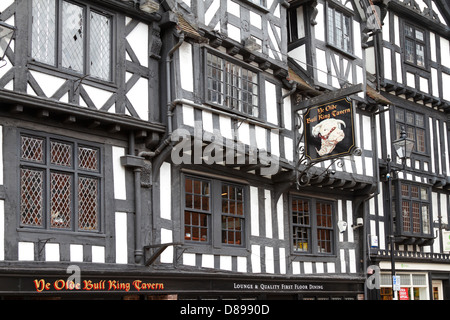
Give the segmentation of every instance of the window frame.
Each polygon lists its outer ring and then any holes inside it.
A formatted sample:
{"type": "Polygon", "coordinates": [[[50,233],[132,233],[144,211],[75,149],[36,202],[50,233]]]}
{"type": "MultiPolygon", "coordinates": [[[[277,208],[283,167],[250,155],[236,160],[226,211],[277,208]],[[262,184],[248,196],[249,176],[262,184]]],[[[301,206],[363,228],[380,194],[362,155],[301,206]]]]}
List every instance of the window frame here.
{"type": "Polygon", "coordinates": [[[354,53],[354,44],[353,21],[353,13],[348,9],[340,5],[336,4],[331,4],[327,2],[325,9],[325,20],[326,44],[331,47],[349,56],[353,57],[354,53]],[[333,25],[332,30],[336,30],[336,12],[340,14],[344,17],[349,19],[348,42],[348,47],[346,50],[343,42],[345,37],[344,36],[344,19],[341,19],[342,40],[340,45],[336,44],[334,40],[336,37],[336,33],[337,32],[333,31],[333,42],[330,38],[330,19],[329,14],[331,9],[333,13],[333,25]]]}
{"type": "Polygon", "coordinates": [[[337,227],[336,206],[334,201],[320,198],[310,198],[299,195],[291,195],[289,205],[290,219],[289,217],[291,251],[293,255],[300,256],[311,256],[332,257],[336,256],[337,236],[337,227]],[[309,225],[303,225],[294,223],[293,219],[294,215],[293,201],[302,201],[309,204],[309,225]],[[300,250],[295,250],[295,239],[296,241],[294,229],[300,226],[307,228],[309,235],[309,239],[310,243],[307,243],[307,250],[304,251],[300,250]],[[324,204],[331,207],[331,227],[318,226],[317,215],[317,209],[319,204],[324,204]],[[318,247],[320,241],[319,238],[319,230],[328,230],[330,233],[330,252],[321,252],[318,247]]]}
{"type": "MultiPolygon", "coordinates": [[[[243,62],[228,56],[218,51],[213,50],[209,48],[205,48],[203,52],[204,74],[204,99],[205,103],[212,105],[225,111],[235,113],[242,116],[258,120],[262,119],[263,110],[261,106],[261,72],[256,68],[243,62]],[[221,83],[223,87],[219,93],[222,97],[222,103],[219,103],[209,98],[209,92],[210,90],[208,84],[209,74],[208,55],[211,55],[223,60],[223,62],[228,63],[239,68],[255,74],[257,82],[256,96],[257,100],[256,104],[252,104],[252,114],[248,113],[239,108],[233,108],[226,105],[226,99],[225,86],[227,85],[224,78],[225,74],[225,66],[222,65],[221,69],[222,77],[221,83]],[[253,107],[256,107],[258,114],[254,116],[253,107]]],[[[239,98],[237,100],[238,104],[244,104],[241,94],[244,89],[243,89],[241,84],[238,89],[239,98]]]]}
{"type": "Polygon", "coordinates": [[[425,156],[429,155],[430,152],[429,147],[428,138],[427,140],[428,134],[427,118],[426,114],[413,111],[403,107],[395,106],[394,111],[394,131],[395,135],[393,141],[400,138],[400,130],[403,125],[408,137],[414,140],[414,148],[412,152],[418,154],[425,156]],[[423,130],[423,137],[424,151],[419,150],[417,146],[419,142],[418,135],[418,130],[423,130]],[[414,118],[413,121],[415,123],[408,123],[407,118],[408,113],[412,114],[414,118]],[[423,117],[423,125],[417,124],[417,120],[418,116],[423,117]],[[400,115],[400,110],[403,115],[403,119],[397,119],[400,115]],[[409,134],[414,133],[414,138],[409,134]],[[413,132],[407,130],[412,128],[413,132]]]}
{"type": "Polygon", "coordinates": [[[405,63],[417,68],[428,70],[429,63],[427,61],[428,55],[427,50],[428,52],[428,34],[426,29],[418,27],[410,22],[403,22],[402,31],[403,38],[404,50],[403,58],[405,63]],[[408,54],[407,45],[407,41],[412,41],[414,49],[413,55],[414,53],[414,61],[410,61],[407,56],[408,54]],[[423,65],[419,65],[417,58],[417,45],[419,44],[423,46],[423,65]],[[422,32],[423,36],[423,40],[417,39],[416,30],[422,32]],[[412,32],[414,36],[407,35],[407,29],[408,27],[412,28],[412,32]]]}
{"type": "Polygon", "coordinates": [[[65,136],[50,134],[28,130],[19,130],[17,139],[18,143],[18,195],[19,199],[18,204],[18,224],[21,229],[26,230],[44,230],[48,232],[61,232],[65,233],[90,235],[103,234],[104,188],[104,146],[100,144],[78,139],[70,138],[65,136]],[[27,169],[43,172],[42,193],[42,225],[29,225],[22,222],[22,169],[27,169]],[[52,201],[51,178],[52,173],[63,174],[72,176],[70,189],[73,194],[70,198],[70,224],[68,228],[61,228],[52,226],[52,201]],[[87,178],[98,180],[97,201],[97,229],[91,230],[80,228],[80,213],[78,209],[79,199],[79,178],[87,178]],[[39,162],[22,159],[22,137],[30,137],[43,140],[43,162],[39,162]],[[51,162],[51,142],[55,141],[72,146],[71,158],[71,167],[65,167],[51,162]],[[97,163],[98,169],[95,171],[78,167],[79,147],[86,147],[94,149],[98,151],[97,163]]]}
{"type": "Polygon", "coordinates": [[[87,78],[92,81],[109,84],[115,83],[116,79],[115,73],[116,57],[116,43],[117,41],[115,36],[116,32],[116,16],[114,13],[86,2],[71,0],[55,0],[55,29],[54,58],[53,63],[37,60],[33,54],[33,4],[31,0],[29,3],[30,21],[29,26],[29,53],[30,63],[60,72],[72,75],[77,78],[87,78]],[[63,2],[79,6],[83,8],[83,28],[85,29],[83,43],[83,70],[79,71],[69,68],[63,67],[62,62],[63,49],[62,38],[62,12],[63,2]],[[91,21],[90,14],[92,12],[102,16],[107,16],[110,21],[110,25],[109,36],[110,46],[109,50],[110,54],[109,79],[91,74],[90,60],[91,54],[91,36],[92,34],[90,25],[91,21]]]}
{"type": "Polygon", "coordinates": [[[224,249],[233,251],[236,250],[246,250],[248,245],[249,214],[249,198],[248,185],[235,182],[229,180],[188,173],[182,173],[181,204],[181,234],[182,242],[191,245],[196,248],[202,250],[202,248],[209,249],[224,249]],[[209,208],[208,212],[204,211],[195,211],[208,215],[207,219],[209,224],[207,228],[208,237],[206,241],[196,241],[189,239],[186,235],[186,211],[191,211],[186,206],[186,179],[192,179],[197,181],[208,182],[210,187],[209,208]],[[237,216],[222,212],[222,186],[242,187],[243,197],[243,214],[241,220],[241,244],[224,243],[222,233],[224,230],[222,226],[222,217],[235,217],[237,216]]]}
{"type": "Polygon", "coordinates": [[[395,212],[394,215],[396,217],[395,222],[395,226],[396,234],[402,236],[406,236],[418,238],[433,238],[432,204],[431,195],[432,195],[430,187],[425,185],[404,180],[397,180],[393,185],[395,198],[393,204],[395,212]],[[418,204],[420,211],[419,221],[420,232],[414,232],[414,218],[413,205],[414,203],[418,204]],[[428,216],[428,225],[429,233],[424,233],[424,224],[422,208],[425,204],[427,206],[428,216]],[[403,204],[408,203],[409,213],[409,230],[405,230],[405,218],[403,212],[403,204]],[[418,188],[418,197],[414,197],[411,190],[413,186],[418,188]],[[421,194],[421,188],[427,191],[427,199],[422,199],[421,194]],[[403,195],[402,186],[408,186],[408,196],[403,195]]]}

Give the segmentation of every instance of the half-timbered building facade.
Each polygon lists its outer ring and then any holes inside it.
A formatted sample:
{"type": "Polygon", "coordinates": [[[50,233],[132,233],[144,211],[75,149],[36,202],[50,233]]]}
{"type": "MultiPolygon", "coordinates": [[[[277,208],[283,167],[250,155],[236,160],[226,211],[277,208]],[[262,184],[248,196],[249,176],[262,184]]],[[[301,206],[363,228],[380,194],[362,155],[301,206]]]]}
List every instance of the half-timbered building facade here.
{"type": "MultiPolygon", "coordinates": [[[[448,218],[448,99],[445,89],[450,73],[443,51],[448,50],[448,5],[436,0],[417,5],[394,0],[377,11],[371,1],[317,0],[170,0],[160,1],[76,0],[3,0],[0,4],[0,19],[15,28],[15,36],[0,69],[0,296],[106,297],[111,298],[236,298],[359,299],[376,296],[385,291],[390,233],[385,160],[402,126],[415,138],[416,152],[392,182],[396,217],[396,255],[406,264],[414,262],[409,276],[426,275],[426,281],[447,281],[444,234],[448,218]],[[345,114],[351,121],[327,128],[325,123],[312,129],[312,141],[305,129],[322,117],[332,117],[345,114]],[[375,292],[367,290],[367,267],[381,268],[381,287],[375,292]],[[309,118],[313,106],[324,107],[329,113],[309,118]],[[345,136],[350,146],[341,154],[337,151],[345,136]],[[416,21],[418,17],[434,25],[429,31],[416,21]],[[399,213],[409,205],[409,221],[399,213]],[[315,159],[308,154],[311,143],[315,159]],[[336,110],[341,103],[349,107],[336,110]]],[[[393,157],[392,168],[402,168],[393,157]]]]}
{"type": "Polygon", "coordinates": [[[134,232],[134,226],[140,227],[141,212],[140,205],[140,173],[146,165],[127,157],[137,155],[136,150],[150,148],[158,144],[166,129],[161,121],[159,112],[161,43],[161,17],[120,1],[8,0],[0,3],[0,19],[15,28],[15,36],[7,52],[0,71],[1,137],[0,290],[3,296],[54,292],[59,285],[39,288],[40,279],[66,279],[70,274],[89,282],[99,271],[109,278],[144,260],[140,232],[134,232]]]}
{"type": "Polygon", "coordinates": [[[376,87],[389,102],[388,106],[375,116],[380,181],[377,195],[370,199],[367,232],[369,243],[368,265],[378,266],[381,273],[380,287],[371,293],[372,298],[392,299],[392,267],[400,279],[398,299],[449,299],[449,250],[448,246],[449,190],[449,138],[448,119],[450,98],[448,91],[450,70],[448,61],[450,33],[449,24],[449,7],[446,1],[393,1],[377,1],[382,29],[369,38],[366,52],[368,70],[376,87]],[[414,141],[414,148],[411,156],[403,166],[392,146],[392,142],[400,137],[402,130],[406,131],[406,136],[414,141]]]}

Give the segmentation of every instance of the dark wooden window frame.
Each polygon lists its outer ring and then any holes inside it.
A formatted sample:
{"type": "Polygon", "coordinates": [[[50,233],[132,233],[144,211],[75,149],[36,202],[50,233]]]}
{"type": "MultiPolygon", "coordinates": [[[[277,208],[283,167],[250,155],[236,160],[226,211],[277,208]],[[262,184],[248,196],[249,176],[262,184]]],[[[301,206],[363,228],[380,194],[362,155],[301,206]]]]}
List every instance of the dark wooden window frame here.
{"type": "MultiPolygon", "coordinates": [[[[246,249],[248,241],[248,228],[249,204],[248,187],[244,184],[238,183],[224,179],[205,177],[198,175],[182,174],[182,195],[181,199],[182,225],[182,235],[183,241],[198,248],[206,246],[217,249],[227,248],[230,250],[239,250],[246,249]],[[186,205],[187,196],[194,193],[186,191],[186,181],[190,179],[209,184],[209,193],[208,197],[209,205],[206,211],[204,207],[194,210],[186,205]],[[224,200],[222,189],[223,186],[227,186],[241,188],[243,193],[242,200],[243,216],[228,213],[222,212],[222,200],[224,200]],[[241,229],[240,243],[224,242],[223,233],[228,231],[223,229],[222,218],[236,218],[240,219],[241,229]],[[195,238],[193,234],[187,234],[192,230],[191,226],[198,226],[191,220],[187,222],[186,215],[187,212],[193,212],[203,216],[207,224],[207,238],[203,240],[195,238]]],[[[199,194],[195,193],[195,196],[200,196],[199,194]]]]}
{"type": "Polygon", "coordinates": [[[428,186],[403,180],[396,180],[393,185],[395,198],[393,205],[396,228],[396,234],[402,236],[410,236],[420,238],[433,238],[433,230],[431,190],[428,186]],[[428,219],[427,224],[428,232],[424,232],[424,219],[422,209],[424,205],[427,209],[428,219]],[[424,198],[421,192],[422,189],[426,190],[427,198],[424,198]],[[419,212],[414,212],[414,205],[418,205],[419,212]],[[417,188],[417,197],[415,194],[416,192],[412,190],[417,188]],[[416,230],[418,224],[420,231],[416,230]],[[405,208],[408,211],[404,212],[405,208]]]}
{"type": "MultiPolygon", "coordinates": [[[[263,111],[261,107],[261,76],[259,70],[236,59],[228,57],[228,56],[220,52],[205,48],[203,52],[204,54],[204,72],[205,94],[204,98],[205,102],[221,109],[241,115],[247,117],[259,120],[263,118],[263,111]],[[220,59],[227,63],[247,71],[254,73],[256,76],[256,85],[257,87],[255,95],[257,96],[258,101],[253,106],[257,107],[258,111],[258,115],[254,115],[253,112],[251,113],[240,110],[238,108],[234,108],[228,107],[225,103],[225,99],[220,103],[213,100],[209,98],[208,92],[210,91],[208,83],[209,74],[208,72],[209,68],[208,63],[208,55],[211,55],[220,59]]],[[[221,88],[221,91],[217,91],[225,98],[230,95],[225,92],[224,88],[221,88]]],[[[243,90],[242,85],[236,89],[240,92],[238,93],[241,94],[243,90]]],[[[240,103],[242,103],[241,96],[236,100],[240,103]]],[[[225,84],[226,84],[225,80],[220,80],[225,84]]],[[[225,73],[224,69],[222,69],[222,73],[225,73]]],[[[233,97],[234,99],[237,97],[233,97]]]]}
{"type": "Polygon", "coordinates": [[[48,230],[66,232],[75,232],[87,234],[98,234],[103,232],[102,228],[104,191],[103,160],[104,149],[102,145],[94,143],[51,134],[45,134],[41,132],[35,132],[27,130],[21,130],[18,136],[19,175],[18,180],[18,184],[19,206],[18,210],[19,224],[22,229],[39,230],[48,230]],[[22,223],[22,185],[21,178],[23,169],[42,172],[42,225],[32,225],[22,223]],[[58,225],[61,222],[54,222],[52,215],[52,192],[50,187],[53,174],[72,176],[70,189],[72,193],[70,200],[70,223],[67,227],[59,228],[58,225]],[[78,205],[79,205],[80,179],[89,179],[97,181],[97,188],[96,203],[97,209],[96,224],[96,228],[80,227],[80,215],[78,205]],[[22,155],[22,137],[27,137],[43,140],[43,158],[41,162],[24,159],[22,155]],[[72,146],[70,165],[55,164],[50,153],[51,143],[54,142],[72,146]],[[80,147],[97,151],[97,169],[80,168],[79,163],[80,147]]]}
{"type": "Polygon", "coordinates": [[[290,198],[290,227],[290,236],[292,248],[292,253],[297,256],[306,255],[325,256],[336,256],[337,233],[336,230],[337,222],[335,205],[333,201],[316,198],[306,198],[301,196],[293,195],[290,198]],[[317,211],[319,205],[323,204],[330,207],[331,212],[330,221],[332,226],[327,226],[319,225],[317,211]],[[298,222],[300,221],[295,221],[295,214],[300,211],[294,210],[293,201],[300,201],[308,204],[308,221],[298,222]],[[319,239],[319,235],[324,233],[329,233],[329,252],[323,251],[318,247],[324,239],[319,239]],[[298,241],[299,239],[294,231],[301,229],[308,234],[307,239],[309,243],[301,243],[300,248],[298,241]]]}
{"type": "MultiPolygon", "coordinates": [[[[116,60],[115,49],[117,44],[114,35],[116,31],[116,19],[113,13],[81,1],[65,0],[56,0],[56,24],[55,29],[56,35],[55,46],[54,50],[55,54],[54,63],[50,64],[43,62],[34,59],[31,51],[33,40],[31,35],[29,41],[29,54],[32,63],[41,66],[81,78],[88,78],[93,81],[110,84],[115,82],[115,68],[116,60]],[[84,22],[83,26],[85,30],[84,44],[83,55],[84,53],[83,64],[83,71],[78,71],[63,67],[62,64],[62,30],[61,26],[62,14],[62,1],[80,6],[84,8],[84,22]],[[110,56],[109,79],[105,79],[100,77],[94,76],[90,74],[90,55],[91,51],[90,46],[90,37],[91,33],[90,26],[90,19],[88,19],[90,12],[93,12],[100,15],[107,16],[111,20],[110,29],[110,56]]],[[[33,25],[32,21],[33,17],[32,1],[29,1],[29,9],[30,15],[29,32],[30,36],[33,25]]]]}

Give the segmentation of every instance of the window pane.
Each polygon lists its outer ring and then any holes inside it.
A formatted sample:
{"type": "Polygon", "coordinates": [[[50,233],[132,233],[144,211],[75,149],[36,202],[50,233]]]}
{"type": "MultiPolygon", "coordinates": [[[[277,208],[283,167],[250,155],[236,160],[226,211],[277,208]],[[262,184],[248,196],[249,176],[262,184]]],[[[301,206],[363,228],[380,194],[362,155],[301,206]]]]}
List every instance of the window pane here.
{"type": "Polygon", "coordinates": [[[244,219],[242,217],[244,214],[244,203],[243,188],[238,186],[230,185],[223,183],[221,197],[222,195],[222,243],[226,244],[241,245],[242,243],[244,219]],[[236,217],[229,216],[231,215],[236,217]]]}
{"type": "Polygon", "coordinates": [[[332,222],[331,205],[329,204],[322,203],[318,202],[316,206],[317,224],[318,227],[331,228],[332,228],[332,222]]]}
{"type": "Polygon", "coordinates": [[[348,52],[350,52],[351,47],[350,38],[350,30],[351,19],[348,17],[344,16],[344,23],[343,28],[344,26],[343,35],[343,49],[348,52]]]}
{"type": "Polygon", "coordinates": [[[94,231],[98,230],[99,223],[98,219],[99,207],[99,180],[95,178],[85,177],[79,177],[78,182],[78,228],[81,230],[87,230],[94,231]]]}
{"type": "Polygon", "coordinates": [[[416,44],[416,57],[417,61],[416,62],[418,66],[420,66],[424,67],[425,65],[425,48],[424,46],[420,44],[416,44]]]}
{"type": "Polygon", "coordinates": [[[416,233],[420,233],[421,229],[421,219],[420,204],[416,202],[412,202],[412,210],[413,232],[416,233]]]}
{"type": "Polygon", "coordinates": [[[84,26],[84,9],[81,7],[64,1],[62,7],[62,66],[65,68],[71,69],[78,72],[83,72],[84,48],[84,39],[85,35],[84,26]]]}
{"type": "Polygon", "coordinates": [[[405,26],[405,34],[408,36],[413,37],[413,28],[410,26],[405,26]]]}
{"type": "Polygon", "coordinates": [[[297,199],[292,200],[292,212],[293,234],[293,247],[294,251],[301,252],[310,252],[311,248],[309,244],[310,244],[310,210],[309,202],[305,200],[297,199]]]}
{"type": "Polygon", "coordinates": [[[334,31],[335,30],[334,25],[334,11],[332,8],[328,8],[327,21],[328,19],[328,40],[331,44],[335,44],[335,40],[334,31]]]}
{"type": "Polygon", "coordinates": [[[415,31],[415,36],[417,40],[424,41],[424,33],[422,31],[418,30],[415,31]]]}
{"type": "Polygon", "coordinates": [[[224,216],[222,216],[222,243],[226,244],[241,245],[242,243],[242,236],[243,230],[242,221],[243,219],[224,216]]]}
{"type": "Polygon", "coordinates": [[[414,43],[412,40],[408,39],[406,39],[405,42],[405,57],[406,61],[413,63],[415,63],[415,52],[414,43]]]}
{"type": "Polygon", "coordinates": [[[416,148],[418,152],[426,152],[425,139],[425,130],[421,129],[416,129],[416,148]]]}
{"type": "Polygon", "coordinates": [[[55,0],[32,0],[32,13],[33,17],[32,22],[32,57],[37,61],[52,65],[55,65],[56,21],[56,5],[55,0]]]}
{"type": "Polygon", "coordinates": [[[332,251],[332,243],[331,234],[332,234],[331,230],[319,229],[317,231],[318,251],[320,253],[331,253],[332,251]]]}
{"type": "Polygon", "coordinates": [[[295,227],[294,225],[293,230],[293,250],[297,252],[310,252],[310,245],[309,247],[310,239],[309,241],[310,234],[309,236],[310,229],[305,227],[295,227]]]}
{"type": "Polygon", "coordinates": [[[21,136],[21,159],[23,160],[32,161],[40,163],[44,163],[44,139],[38,138],[33,137],[21,136]]]}
{"type": "Polygon", "coordinates": [[[411,197],[415,198],[419,198],[419,188],[420,187],[416,186],[411,185],[411,197]]]}
{"type": "Polygon", "coordinates": [[[50,195],[51,217],[50,224],[52,228],[67,229],[71,227],[72,201],[71,203],[72,195],[72,176],[69,174],[65,174],[54,172],[52,172],[50,176],[50,195]]]}
{"type": "Polygon", "coordinates": [[[208,221],[208,215],[189,211],[185,211],[185,240],[200,242],[208,242],[208,230],[209,226],[208,221]]]}
{"type": "Polygon", "coordinates": [[[292,215],[293,219],[293,223],[296,224],[307,226],[309,226],[310,222],[309,203],[308,201],[298,200],[293,200],[293,205],[292,203],[293,209],[292,215]]]}
{"type": "Polygon", "coordinates": [[[425,234],[429,234],[430,232],[430,222],[429,209],[428,205],[426,205],[422,204],[422,221],[423,233],[425,234]]]}
{"type": "Polygon", "coordinates": [[[20,172],[21,192],[21,202],[20,206],[21,216],[21,222],[23,225],[34,226],[43,226],[43,204],[44,206],[43,192],[44,188],[43,175],[43,171],[22,168],[20,172]]]}
{"type": "Polygon", "coordinates": [[[401,193],[403,197],[409,197],[409,186],[406,184],[402,184],[401,187],[401,193]]]}
{"type": "Polygon", "coordinates": [[[106,80],[111,80],[111,18],[97,13],[91,12],[90,19],[90,75],[106,80]]]}
{"type": "Polygon", "coordinates": [[[410,213],[409,202],[407,201],[402,201],[402,208],[403,226],[403,230],[406,232],[410,232],[411,230],[410,213]]]}
{"type": "Polygon", "coordinates": [[[404,114],[404,110],[402,109],[396,108],[395,111],[395,118],[397,121],[404,122],[405,119],[404,114]]]}
{"type": "Polygon", "coordinates": [[[331,204],[318,202],[316,204],[317,226],[317,233],[318,253],[332,253],[332,229],[333,225],[332,218],[332,209],[331,204]]]}
{"type": "Polygon", "coordinates": [[[93,148],[81,146],[79,147],[78,148],[78,167],[81,169],[93,171],[98,171],[99,169],[99,150],[93,148]]]}
{"type": "Polygon", "coordinates": [[[51,164],[63,166],[67,167],[71,167],[72,165],[72,145],[70,144],[60,142],[56,141],[52,141],[50,142],[51,148],[50,160],[51,164]]]}
{"type": "Polygon", "coordinates": [[[426,201],[427,199],[428,201],[428,189],[424,187],[419,188],[421,189],[421,199],[426,201]]]}

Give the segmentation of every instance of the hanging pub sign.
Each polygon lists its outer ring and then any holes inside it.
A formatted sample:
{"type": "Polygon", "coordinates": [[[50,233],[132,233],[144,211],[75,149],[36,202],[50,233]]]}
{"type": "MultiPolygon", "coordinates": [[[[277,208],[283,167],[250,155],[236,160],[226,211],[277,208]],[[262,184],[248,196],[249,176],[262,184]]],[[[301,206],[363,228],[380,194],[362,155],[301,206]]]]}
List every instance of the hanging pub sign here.
{"type": "Polygon", "coordinates": [[[303,117],[304,130],[305,154],[309,160],[315,162],[343,156],[351,154],[355,146],[354,121],[354,111],[352,101],[347,97],[315,106],[309,107],[303,117]]]}

